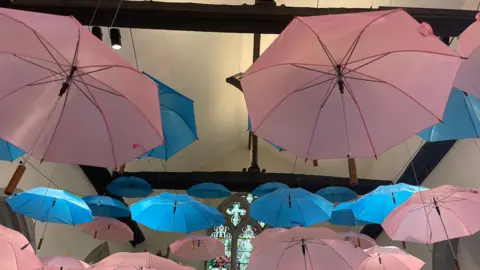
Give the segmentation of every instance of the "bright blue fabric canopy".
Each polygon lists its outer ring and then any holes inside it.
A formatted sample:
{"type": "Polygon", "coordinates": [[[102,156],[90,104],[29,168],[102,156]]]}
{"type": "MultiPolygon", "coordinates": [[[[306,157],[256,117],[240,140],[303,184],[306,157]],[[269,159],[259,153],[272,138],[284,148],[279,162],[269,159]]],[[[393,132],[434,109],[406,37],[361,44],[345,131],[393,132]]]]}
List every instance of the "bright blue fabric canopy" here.
{"type": "Polygon", "coordinates": [[[366,222],[364,222],[360,220],[356,219],[352,209],[354,202],[345,202],[336,206],[333,211],[331,217],[329,221],[331,224],[345,226],[355,226],[369,224],[366,222]]]}
{"type": "Polygon", "coordinates": [[[330,186],[332,187],[327,187],[319,190],[315,193],[333,203],[345,202],[356,199],[358,196],[354,191],[348,188],[340,186],[330,186]]]}
{"type": "Polygon", "coordinates": [[[392,185],[380,186],[371,192],[365,195],[356,202],[352,208],[356,218],[361,221],[378,224],[382,223],[384,219],[388,216],[390,212],[407,200],[416,192],[428,190],[427,188],[420,186],[414,186],[403,183],[392,185]]]}
{"type": "Polygon", "coordinates": [[[330,219],[333,208],[333,204],[321,197],[305,190],[301,188],[280,188],[273,192],[261,197],[253,202],[250,206],[250,214],[254,220],[263,222],[273,227],[281,227],[288,228],[298,226],[302,226],[306,227],[330,219]]]}
{"type": "Polygon", "coordinates": [[[153,192],[151,185],[143,179],[135,177],[129,177],[123,176],[116,179],[106,187],[108,191],[115,195],[122,197],[131,198],[142,198],[147,196],[153,192]]]}
{"type": "Polygon", "coordinates": [[[122,202],[113,198],[106,196],[87,196],[82,199],[87,203],[90,208],[93,216],[98,216],[115,218],[120,217],[126,217],[130,216],[130,212],[127,206],[122,202]]]}
{"type": "Polygon", "coordinates": [[[224,186],[223,185],[209,182],[205,183],[201,183],[193,186],[188,189],[187,191],[187,195],[199,198],[223,198],[231,196],[231,192],[224,186]]]}
{"type": "Polygon", "coordinates": [[[277,182],[269,182],[259,186],[252,191],[252,195],[258,197],[260,197],[275,191],[276,190],[280,188],[289,188],[289,186],[285,184],[277,182]]]}
{"type": "Polygon", "coordinates": [[[150,157],[162,159],[168,159],[198,139],[196,127],[193,101],[166,85],[149,75],[144,73],[156,83],[157,83],[161,114],[163,133],[165,142],[164,144],[149,151],[140,157],[150,157]]]}
{"type": "Polygon", "coordinates": [[[479,99],[459,90],[454,88],[451,93],[447,104],[445,110],[443,118],[443,123],[439,123],[428,128],[420,132],[418,135],[426,141],[432,142],[450,140],[473,138],[480,138],[480,99],[479,99]]]}
{"type": "Polygon", "coordinates": [[[11,161],[11,162],[15,160],[21,156],[25,153],[23,150],[8,142],[2,139],[0,139],[0,160],[11,161]]]}
{"type": "Polygon", "coordinates": [[[190,233],[207,229],[220,225],[226,224],[223,215],[217,209],[199,202],[184,194],[175,194],[164,192],[165,193],[144,199],[130,206],[132,219],[154,230],[166,232],[171,232],[190,233]]]}
{"type": "Polygon", "coordinates": [[[58,223],[63,224],[76,225],[85,223],[93,220],[91,211],[87,204],[80,198],[63,190],[42,187],[38,187],[14,195],[8,198],[6,201],[14,212],[24,215],[43,222],[58,223]]]}

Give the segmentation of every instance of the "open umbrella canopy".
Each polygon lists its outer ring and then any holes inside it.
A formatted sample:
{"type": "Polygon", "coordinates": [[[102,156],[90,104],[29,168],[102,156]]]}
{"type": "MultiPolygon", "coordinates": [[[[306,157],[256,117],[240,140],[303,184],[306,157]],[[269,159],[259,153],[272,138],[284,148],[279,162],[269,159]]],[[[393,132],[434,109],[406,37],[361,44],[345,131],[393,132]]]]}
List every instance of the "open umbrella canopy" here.
{"type": "Polygon", "coordinates": [[[333,209],[331,217],[328,222],[335,225],[348,226],[356,226],[368,224],[368,222],[363,221],[356,218],[353,212],[352,207],[353,207],[355,203],[353,202],[347,202],[339,204],[333,209]]]}
{"type": "Polygon", "coordinates": [[[21,149],[2,139],[0,139],[0,160],[10,161],[14,161],[15,160],[24,154],[25,152],[21,149]]]}
{"type": "MultiPolygon", "coordinates": [[[[267,142],[280,152],[285,151],[285,149],[275,144],[271,143],[267,141],[267,142]]],[[[251,120],[250,122],[250,117],[248,117],[248,130],[251,131],[252,131],[251,120]]]]}
{"type": "Polygon", "coordinates": [[[143,179],[136,177],[127,177],[123,176],[118,178],[117,178],[111,183],[106,187],[108,191],[116,195],[121,197],[134,198],[142,198],[147,196],[153,192],[151,185],[143,179]]]}
{"type": "Polygon", "coordinates": [[[93,269],[97,269],[107,270],[111,267],[113,267],[109,269],[120,270],[125,270],[120,267],[136,267],[143,270],[142,268],[158,270],[183,270],[182,266],[171,260],[160,257],[147,252],[139,253],[118,252],[111,255],[92,266],[93,269]]]}
{"type": "Polygon", "coordinates": [[[42,265],[53,268],[69,270],[80,270],[89,268],[91,266],[86,263],[82,261],[76,259],[72,257],[64,256],[50,256],[46,257],[41,257],[39,258],[42,265]]]}
{"type": "Polygon", "coordinates": [[[275,182],[269,182],[259,186],[252,191],[252,195],[255,196],[260,197],[275,191],[276,190],[280,188],[289,188],[289,186],[283,183],[275,182]]]}
{"type": "Polygon", "coordinates": [[[34,253],[20,250],[16,246],[9,242],[5,242],[0,240],[0,269],[5,270],[36,270],[42,267],[42,265],[40,261],[34,253]]]}
{"type": "Polygon", "coordinates": [[[2,84],[0,91],[0,137],[28,152],[38,160],[88,165],[111,168],[117,168],[141,155],[136,145],[149,149],[155,148],[163,143],[162,126],[156,84],[134,68],[123,58],[102,42],[71,16],[60,16],[7,9],[0,9],[0,32],[9,38],[9,42],[1,42],[2,60],[0,64],[0,80],[2,84]]]}
{"type": "Polygon", "coordinates": [[[134,234],[130,227],[124,223],[116,219],[105,217],[94,217],[94,219],[92,222],[86,223],[79,225],[81,231],[90,235],[95,239],[100,240],[116,242],[125,242],[132,241],[134,237],[134,234]]]}
{"type": "Polygon", "coordinates": [[[150,157],[164,159],[164,160],[168,159],[198,139],[196,127],[193,101],[148,74],[144,73],[158,85],[158,98],[160,106],[160,110],[165,144],[155,148],[145,153],[140,157],[150,157]]]}
{"type": "Polygon", "coordinates": [[[366,251],[370,256],[361,264],[358,270],[419,270],[423,267],[425,263],[419,259],[407,253],[396,247],[381,247],[378,246],[367,249],[366,251]]]}
{"type": "Polygon", "coordinates": [[[187,194],[190,196],[200,198],[223,198],[231,196],[231,192],[224,186],[220,184],[208,182],[207,183],[203,183],[197,184],[191,187],[187,190],[187,194]]]}
{"type": "Polygon", "coordinates": [[[179,240],[175,241],[170,247],[172,254],[178,257],[190,260],[208,260],[217,258],[225,255],[225,248],[223,242],[215,238],[207,236],[201,236],[191,235],[179,240]]]}
{"type": "Polygon", "coordinates": [[[349,241],[353,244],[354,247],[358,247],[362,249],[366,249],[371,248],[377,245],[375,240],[372,238],[366,235],[361,233],[351,232],[341,232],[337,234],[339,237],[343,237],[344,240],[349,241]]]}
{"type": "Polygon", "coordinates": [[[225,224],[225,220],[223,216],[217,209],[199,202],[184,194],[175,194],[164,192],[164,193],[144,199],[130,206],[132,219],[154,230],[168,232],[175,232],[190,233],[211,228],[215,226],[225,224]]]}
{"type": "Polygon", "coordinates": [[[480,138],[480,99],[454,88],[452,91],[444,113],[443,121],[424,130],[418,134],[421,137],[426,141],[433,142],[437,141],[452,140],[472,138],[480,138]]]}
{"type": "Polygon", "coordinates": [[[106,196],[87,196],[82,198],[87,204],[91,210],[93,216],[112,217],[114,218],[119,217],[126,217],[130,216],[130,212],[127,206],[122,202],[113,198],[106,196]]]}
{"type": "Polygon", "coordinates": [[[312,160],[334,158],[376,157],[387,150],[424,129],[440,121],[458,68],[462,60],[457,54],[435,36],[427,24],[420,24],[405,11],[399,9],[371,12],[322,16],[296,17],[272,44],[242,76],[241,83],[252,125],[253,132],[260,137],[281,146],[298,157],[312,160]]]}
{"type": "Polygon", "coordinates": [[[370,223],[381,224],[384,220],[395,208],[399,206],[412,196],[416,192],[428,190],[427,188],[420,186],[414,186],[403,183],[385,186],[380,186],[356,201],[352,207],[355,217],[359,220],[370,223]]]}
{"type": "Polygon", "coordinates": [[[430,244],[450,239],[473,235],[480,230],[480,220],[479,216],[475,214],[480,203],[480,190],[445,185],[439,187],[417,193],[412,196],[389,215],[382,224],[382,226],[389,237],[393,240],[430,244]]]}
{"type": "Polygon", "coordinates": [[[19,232],[16,231],[6,227],[2,225],[0,225],[0,241],[4,242],[8,242],[20,250],[22,250],[30,252],[35,253],[35,252],[33,248],[25,236],[19,232]]]}
{"type": "Polygon", "coordinates": [[[263,222],[274,227],[282,227],[286,228],[298,226],[309,226],[329,219],[333,209],[333,204],[319,196],[309,192],[301,188],[282,188],[261,197],[253,202],[250,206],[250,214],[254,220],[263,222]]]}
{"type": "Polygon", "coordinates": [[[93,220],[91,211],[87,204],[80,198],[65,191],[51,188],[38,187],[19,193],[15,194],[7,199],[6,201],[12,210],[17,213],[33,218],[42,222],[47,222],[74,225],[85,223],[93,220]]]}
{"type": "Polygon", "coordinates": [[[327,187],[319,190],[315,193],[318,195],[324,198],[333,203],[338,203],[350,201],[356,199],[358,196],[354,191],[346,187],[338,186],[330,186],[332,187],[327,187]]]}

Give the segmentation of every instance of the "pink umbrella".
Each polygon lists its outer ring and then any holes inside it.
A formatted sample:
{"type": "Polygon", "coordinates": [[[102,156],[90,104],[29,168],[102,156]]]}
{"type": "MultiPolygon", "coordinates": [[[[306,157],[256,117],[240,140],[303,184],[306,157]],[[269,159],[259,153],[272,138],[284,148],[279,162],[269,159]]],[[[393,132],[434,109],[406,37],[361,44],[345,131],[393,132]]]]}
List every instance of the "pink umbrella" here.
{"type": "Polygon", "coordinates": [[[118,242],[127,242],[133,240],[134,234],[132,230],[124,223],[116,219],[105,217],[95,217],[93,222],[86,223],[79,225],[81,231],[90,235],[99,240],[118,242]]]}
{"type": "Polygon", "coordinates": [[[480,47],[479,49],[480,41],[480,13],[476,15],[476,21],[465,30],[460,36],[457,43],[457,47],[456,51],[463,57],[468,57],[468,59],[464,61],[460,67],[455,80],[454,86],[459,89],[480,98],[480,80],[478,76],[478,71],[480,67],[480,47]]]}
{"type": "Polygon", "coordinates": [[[425,263],[419,259],[403,251],[396,247],[381,247],[375,246],[365,251],[371,256],[365,260],[360,266],[357,270],[420,270],[425,263]]]}
{"type": "Polygon", "coordinates": [[[5,270],[35,270],[43,266],[34,253],[29,252],[20,250],[16,246],[9,242],[0,241],[0,269],[5,270]]]}
{"type": "Polygon", "coordinates": [[[86,263],[80,260],[75,259],[75,258],[64,256],[50,256],[48,257],[40,257],[40,261],[46,268],[44,269],[53,270],[58,270],[62,268],[66,270],[80,270],[89,268],[91,266],[86,263]]]}
{"type": "Polygon", "coordinates": [[[16,231],[6,227],[2,225],[0,225],[0,241],[5,242],[9,242],[13,244],[16,247],[22,250],[27,251],[34,253],[35,253],[34,249],[24,235],[16,231]]]}
{"type": "MultiPolygon", "coordinates": [[[[369,256],[361,249],[355,248],[348,242],[338,239],[322,239],[320,234],[316,234],[321,237],[314,236],[311,231],[301,228],[295,228],[284,232],[278,233],[269,238],[269,244],[257,247],[249,260],[248,269],[277,270],[306,269],[304,270],[329,270],[333,269],[338,270],[348,270],[355,269],[369,256]],[[306,232],[303,235],[300,231],[306,232]]],[[[328,234],[323,235],[328,237],[328,234]]]]}
{"type": "Polygon", "coordinates": [[[241,81],[254,133],[270,142],[280,146],[300,157],[310,159],[357,157],[375,157],[425,128],[438,123],[442,116],[461,58],[435,36],[427,24],[420,24],[403,10],[390,10],[386,11],[295,18],[274,42],[244,74],[241,81]]]}
{"type": "Polygon", "coordinates": [[[376,246],[376,241],[372,238],[366,235],[361,233],[349,232],[343,232],[337,234],[339,235],[339,236],[344,238],[344,240],[349,241],[355,246],[353,247],[358,247],[362,249],[367,249],[376,246]]]}
{"type": "Polygon", "coordinates": [[[276,234],[276,233],[288,231],[286,229],[282,228],[268,228],[264,230],[261,233],[251,240],[251,243],[254,248],[258,247],[260,244],[264,243],[268,243],[268,240],[271,236],[276,234]]]}
{"type": "MultiPolygon", "coordinates": [[[[480,220],[479,216],[471,213],[476,213],[480,204],[480,197],[479,190],[457,187],[449,185],[444,185],[433,189],[416,193],[405,202],[399,206],[389,214],[382,224],[385,231],[392,240],[430,244],[446,240],[472,235],[480,230],[480,220]]],[[[455,257],[458,269],[458,262],[455,257]]],[[[451,247],[454,256],[453,247],[451,247]]]]}
{"type": "Polygon", "coordinates": [[[160,257],[147,252],[139,253],[134,253],[121,252],[110,255],[91,267],[96,270],[99,266],[104,267],[108,266],[113,267],[120,267],[118,266],[128,267],[126,266],[140,268],[142,267],[147,268],[151,268],[157,270],[183,270],[182,266],[171,260],[160,257]]]}
{"type": "Polygon", "coordinates": [[[186,259],[191,260],[208,260],[223,256],[225,256],[225,248],[223,242],[211,237],[206,236],[202,236],[190,235],[181,240],[176,241],[170,245],[170,249],[173,255],[186,259]]]}
{"type": "MultiPolygon", "coordinates": [[[[157,89],[157,85],[133,67],[117,53],[103,43],[72,17],[60,16],[6,9],[0,9],[0,32],[9,37],[8,42],[4,41],[0,43],[0,50],[3,56],[0,65],[2,86],[0,90],[0,137],[27,151],[27,159],[31,155],[43,161],[48,161],[116,168],[142,154],[141,149],[152,149],[163,143],[163,137],[157,89]]],[[[22,169],[17,169],[17,177],[23,173],[25,169],[22,164],[22,169]]]]}

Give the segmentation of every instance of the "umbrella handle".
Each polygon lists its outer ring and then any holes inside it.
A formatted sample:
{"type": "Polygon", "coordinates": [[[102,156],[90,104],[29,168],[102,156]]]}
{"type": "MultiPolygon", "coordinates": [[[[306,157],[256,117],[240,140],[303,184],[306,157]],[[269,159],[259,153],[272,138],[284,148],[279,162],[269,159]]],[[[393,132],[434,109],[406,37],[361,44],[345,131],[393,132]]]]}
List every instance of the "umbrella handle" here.
{"type": "Polygon", "coordinates": [[[404,249],[408,248],[406,247],[406,243],[403,241],[402,240],[402,245],[403,249],[404,249]]]}
{"type": "Polygon", "coordinates": [[[348,165],[350,180],[350,185],[352,186],[356,186],[359,184],[358,181],[358,177],[357,172],[355,159],[353,158],[348,158],[348,165]]]}
{"type": "Polygon", "coordinates": [[[19,183],[26,169],[25,165],[22,163],[20,163],[12,176],[4,192],[7,195],[13,195],[13,194],[19,183]]]}
{"type": "Polygon", "coordinates": [[[42,246],[44,238],[42,237],[39,241],[39,243],[37,249],[40,250],[42,246]]]}

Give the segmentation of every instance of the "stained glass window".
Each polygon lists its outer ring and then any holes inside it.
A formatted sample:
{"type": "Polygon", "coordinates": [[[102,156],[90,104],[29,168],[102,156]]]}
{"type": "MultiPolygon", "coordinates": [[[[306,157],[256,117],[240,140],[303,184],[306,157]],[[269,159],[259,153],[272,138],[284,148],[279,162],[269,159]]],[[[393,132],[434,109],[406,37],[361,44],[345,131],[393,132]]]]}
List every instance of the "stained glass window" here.
{"type": "Polygon", "coordinates": [[[210,236],[216,238],[220,240],[224,243],[225,249],[225,256],[214,259],[207,262],[207,270],[230,270],[232,243],[232,235],[229,231],[229,227],[225,226],[216,226],[210,236]]]}
{"type": "Polygon", "coordinates": [[[251,240],[260,233],[265,224],[254,221],[249,215],[249,206],[257,197],[252,196],[252,194],[239,194],[239,195],[228,198],[219,206],[219,210],[223,213],[226,219],[230,221],[224,226],[220,226],[216,227],[211,231],[210,236],[220,239],[224,243],[226,256],[215,259],[207,262],[206,267],[207,270],[247,270],[249,260],[253,248],[251,244],[251,240]]]}
{"type": "Polygon", "coordinates": [[[237,243],[237,254],[236,259],[237,270],[247,270],[248,263],[250,258],[250,256],[253,250],[253,245],[252,247],[251,241],[257,234],[257,229],[251,225],[247,225],[242,227],[242,233],[238,236],[237,243]]]}

